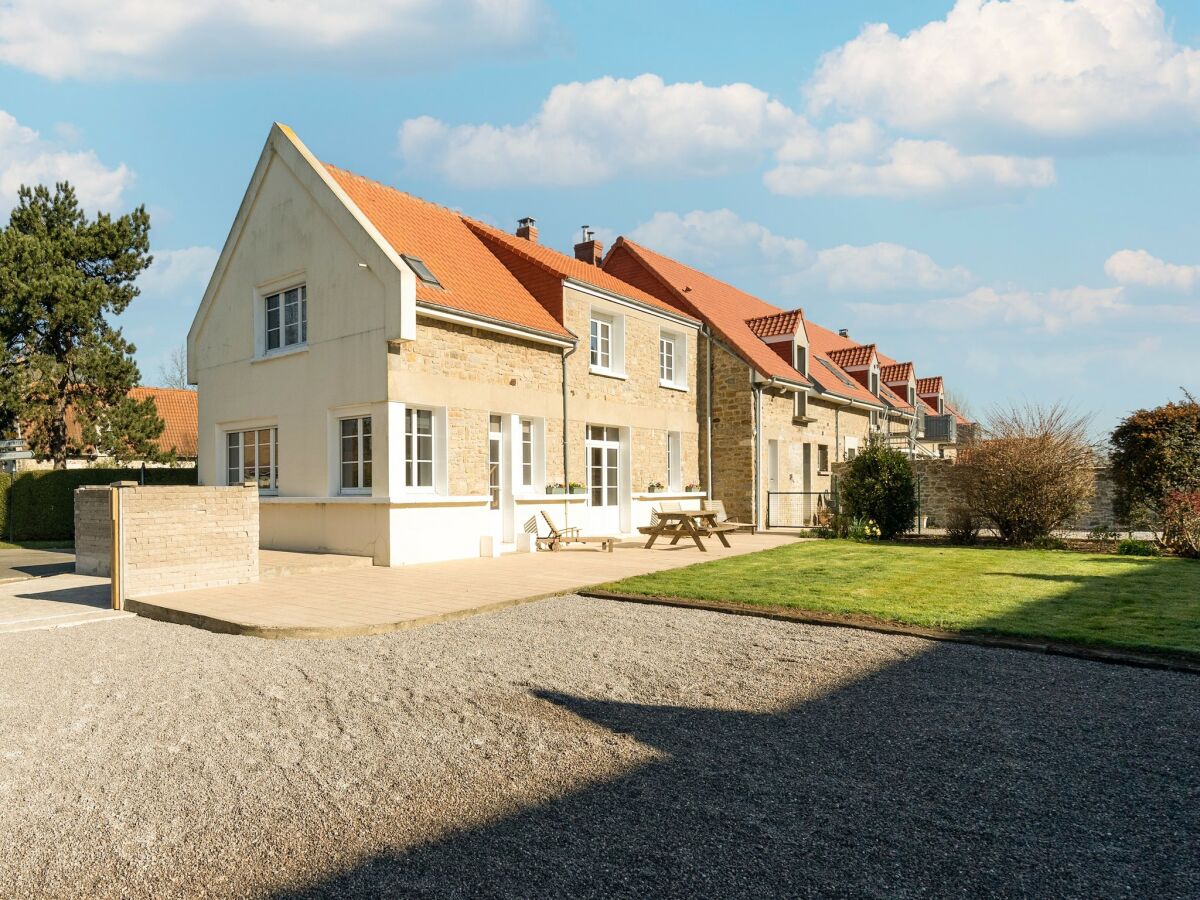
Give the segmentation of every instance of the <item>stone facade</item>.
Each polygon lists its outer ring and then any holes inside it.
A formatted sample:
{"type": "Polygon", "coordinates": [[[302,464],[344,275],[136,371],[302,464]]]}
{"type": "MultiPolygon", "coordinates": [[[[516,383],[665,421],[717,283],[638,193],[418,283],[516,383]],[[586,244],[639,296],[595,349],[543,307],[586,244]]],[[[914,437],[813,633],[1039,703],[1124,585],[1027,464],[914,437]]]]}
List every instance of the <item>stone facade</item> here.
{"type": "Polygon", "coordinates": [[[120,490],[120,539],[122,549],[124,598],[133,598],[168,592],[249,582],[258,580],[259,524],[259,499],[257,487],[128,486],[119,488],[88,486],[75,490],[76,534],[85,536],[82,544],[77,544],[77,573],[109,575],[108,561],[111,557],[110,496],[113,490],[120,490]]]}

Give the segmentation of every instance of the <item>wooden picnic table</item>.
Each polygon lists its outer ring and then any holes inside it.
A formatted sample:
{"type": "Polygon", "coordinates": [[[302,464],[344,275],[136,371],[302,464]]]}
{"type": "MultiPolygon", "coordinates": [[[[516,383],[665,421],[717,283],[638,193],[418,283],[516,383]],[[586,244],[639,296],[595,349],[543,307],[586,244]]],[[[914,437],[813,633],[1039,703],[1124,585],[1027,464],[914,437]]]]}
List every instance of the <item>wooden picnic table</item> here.
{"type": "Polygon", "coordinates": [[[657,511],[657,523],[642,531],[650,535],[644,549],[650,549],[659,537],[671,536],[672,547],[685,537],[690,537],[701,552],[707,552],[701,537],[715,535],[725,547],[732,547],[725,536],[727,532],[735,530],[735,526],[718,525],[715,521],[718,515],[717,511],[707,510],[689,510],[685,511],[657,511]]]}

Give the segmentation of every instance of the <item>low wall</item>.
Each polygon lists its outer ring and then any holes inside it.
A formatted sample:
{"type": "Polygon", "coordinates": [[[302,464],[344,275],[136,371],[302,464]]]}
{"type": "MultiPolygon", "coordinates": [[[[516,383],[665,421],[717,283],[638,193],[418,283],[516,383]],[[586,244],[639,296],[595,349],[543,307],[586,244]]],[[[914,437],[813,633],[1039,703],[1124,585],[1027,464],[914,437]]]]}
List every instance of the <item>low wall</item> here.
{"type": "Polygon", "coordinates": [[[115,487],[83,486],[75,492],[76,566],[77,573],[108,576],[112,549],[111,491],[120,490],[119,540],[121,547],[123,596],[129,598],[168,592],[258,581],[259,505],[257,487],[134,486],[115,487]]]}

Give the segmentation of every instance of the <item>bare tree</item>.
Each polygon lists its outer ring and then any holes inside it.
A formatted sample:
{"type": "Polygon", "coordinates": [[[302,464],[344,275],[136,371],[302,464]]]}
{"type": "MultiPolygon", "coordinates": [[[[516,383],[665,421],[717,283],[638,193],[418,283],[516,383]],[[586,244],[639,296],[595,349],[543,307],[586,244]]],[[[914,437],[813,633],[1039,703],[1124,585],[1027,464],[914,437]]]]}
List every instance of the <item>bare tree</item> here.
{"type": "Polygon", "coordinates": [[[182,389],[194,389],[188,380],[186,350],[186,345],[180,345],[171,352],[166,362],[159,369],[159,379],[163,387],[182,389]]]}
{"type": "Polygon", "coordinates": [[[972,420],[971,404],[967,397],[964,395],[952,390],[945,391],[945,400],[964,418],[968,420],[972,420]]]}
{"type": "Polygon", "coordinates": [[[1090,416],[1076,416],[1060,404],[1048,407],[1032,406],[999,409],[989,414],[980,443],[961,451],[954,473],[968,508],[989,522],[1006,542],[1022,544],[1047,536],[1077,520],[1093,496],[1095,452],[1088,435],[1090,416]]]}

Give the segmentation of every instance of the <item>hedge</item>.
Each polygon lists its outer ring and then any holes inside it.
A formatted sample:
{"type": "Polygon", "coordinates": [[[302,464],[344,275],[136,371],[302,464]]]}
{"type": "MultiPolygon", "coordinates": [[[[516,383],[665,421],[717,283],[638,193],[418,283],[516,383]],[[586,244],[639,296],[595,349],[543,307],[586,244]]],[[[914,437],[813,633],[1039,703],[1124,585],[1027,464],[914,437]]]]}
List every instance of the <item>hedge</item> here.
{"type": "MultiPolygon", "coordinates": [[[[74,519],[73,496],[76,488],[87,485],[106,485],[116,481],[141,481],[142,469],[120,469],[88,468],[79,469],[34,471],[18,474],[12,483],[9,506],[12,540],[21,541],[46,540],[74,540],[74,519]]],[[[193,468],[146,468],[145,483],[149,485],[193,485],[197,483],[197,470],[193,468]]]]}
{"type": "Polygon", "coordinates": [[[4,472],[0,472],[0,542],[6,542],[9,538],[8,514],[9,494],[12,480],[11,476],[4,472]]]}

